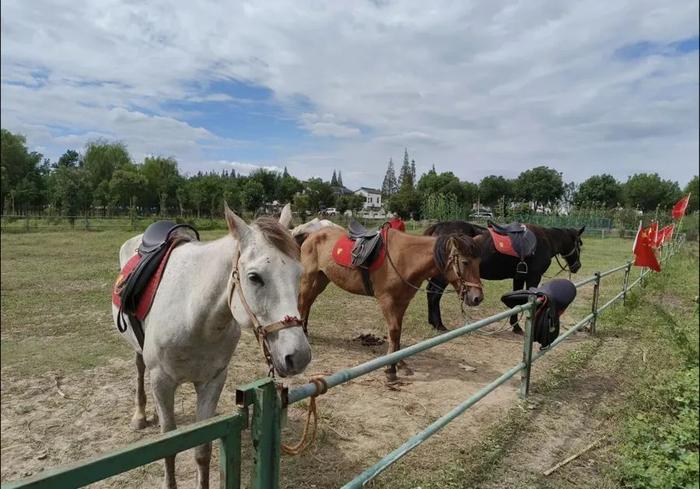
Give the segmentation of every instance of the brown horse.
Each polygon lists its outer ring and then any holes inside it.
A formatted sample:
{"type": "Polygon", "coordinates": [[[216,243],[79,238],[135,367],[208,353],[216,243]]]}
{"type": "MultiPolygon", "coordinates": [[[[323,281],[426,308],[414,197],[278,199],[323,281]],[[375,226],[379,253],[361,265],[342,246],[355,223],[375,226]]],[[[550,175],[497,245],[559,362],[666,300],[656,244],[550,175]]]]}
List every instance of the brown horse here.
{"type": "MultiPolygon", "coordinates": [[[[387,258],[381,266],[370,274],[374,294],[379,303],[388,326],[389,337],[388,354],[399,350],[403,316],[408,306],[423,281],[437,275],[443,275],[459,294],[463,302],[469,306],[477,306],[484,298],[479,276],[480,252],[480,237],[472,238],[457,234],[439,237],[410,235],[394,229],[388,229],[385,242],[387,258]]],[[[309,311],[316,298],[331,281],[341,288],[353,294],[367,295],[360,270],[338,265],[332,258],[333,245],[347,232],[344,228],[329,227],[312,233],[306,238],[301,247],[301,260],[303,268],[299,300],[299,309],[303,323],[308,324],[309,311]]],[[[388,366],[385,372],[389,381],[396,381],[396,364],[388,366]]],[[[402,368],[406,363],[400,362],[402,368]]]]}

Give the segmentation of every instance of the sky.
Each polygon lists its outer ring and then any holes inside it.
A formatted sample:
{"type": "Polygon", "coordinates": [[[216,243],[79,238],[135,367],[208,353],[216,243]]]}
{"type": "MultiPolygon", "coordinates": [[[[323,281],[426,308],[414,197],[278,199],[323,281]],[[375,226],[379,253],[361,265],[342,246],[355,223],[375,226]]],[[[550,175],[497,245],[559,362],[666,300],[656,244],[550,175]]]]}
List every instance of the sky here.
{"type": "Polygon", "coordinates": [[[566,2],[559,0],[426,2],[422,1],[324,2],[319,1],[187,2],[3,0],[1,16],[1,72],[0,115],[3,128],[26,135],[29,147],[54,160],[67,149],[82,149],[86,142],[100,138],[123,141],[137,163],[149,155],[173,156],[184,174],[229,168],[245,174],[257,168],[287,169],[296,176],[330,179],[333,169],[341,170],[346,187],[380,187],[390,157],[400,166],[406,147],[420,174],[434,166],[473,183],[492,173],[512,178],[532,166],[547,165],[562,172],[565,180],[580,182],[593,174],[608,173],[623,181],[636,172],[656,172],[683,185],[698,172],[699,130],[698,2],[694,0],[633,0],[566,2]]]}

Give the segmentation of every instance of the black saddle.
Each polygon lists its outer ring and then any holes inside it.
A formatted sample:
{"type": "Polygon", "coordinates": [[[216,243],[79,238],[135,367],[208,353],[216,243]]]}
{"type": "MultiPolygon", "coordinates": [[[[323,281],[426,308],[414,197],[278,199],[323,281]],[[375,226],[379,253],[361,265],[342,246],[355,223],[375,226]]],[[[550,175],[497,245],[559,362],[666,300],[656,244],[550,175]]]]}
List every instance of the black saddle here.
{"type": "Polygon", "coordinates": [[[487,226],[498,234],[510,237],[514,250],[520,256],[521,261],[535,253],[537,245],[537,238],[533,232],[523,224],[515,222],[507,225],[500,225],[488,220],[487,226]]]}
{"type": "Polygon", "coordinates": [[[369,230],[353,219],[348,226],[348,237],[354,241],[351,264],[361,271],[365,290],[368,295],[374,295],[373,289],[369,275],[368,267],[373,263],[380,251],[383,244],[383,240],[379,229],[369,230]]]}
{"type": "Polygon", "coordinates": [[[146,228],[137,253],[142,257],[136,266],[123,281],[119,294],[121,301],[121,305],[118,317],[118,328],[122,333],[126,331],[126,325],[122,315],[127,316],[140,346],[143,347],[144,334],[141,322],[136,316],[136,311],[143,292],[159,266],[170,246],[185,242],[199,239],[199,235],[196,229],[186,224],[180,224],[170,221],[157,221],[146,228]]]}
{"type": "Polygon", "coordinates": [[[501,297],[501,301],[510,308],[527,303],[530,297],[543,298],[535,313],[534,330],[533,340],[541,344],[541,350],[547,347],[559,336],[560,326],[560,316],[576,297],[577,289],[571,281],[564,279],[554,279],[537,288],[533,287],[523,290],[508,292],[501,297]]]}

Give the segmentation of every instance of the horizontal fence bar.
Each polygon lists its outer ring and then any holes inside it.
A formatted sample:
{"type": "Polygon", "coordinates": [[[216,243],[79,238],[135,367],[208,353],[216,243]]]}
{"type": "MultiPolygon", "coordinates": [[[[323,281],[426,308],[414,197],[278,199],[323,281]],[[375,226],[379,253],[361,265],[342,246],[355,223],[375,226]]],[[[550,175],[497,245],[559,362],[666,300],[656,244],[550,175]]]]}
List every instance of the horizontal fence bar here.
{"type": "Polygon", "coordinates": [[[494,381],[485,386],[446,414],[431,424],[424,430],[410,438],[410,439],[357,477],[342,487],[342,489],[350,489],[361,488],[387,468],[420,444],[445,426],[454,419],[498,387],[510,379],[520,371],[525,368],[525,364],[521,362],[504,373],[494,381]]]}
{"type": "Polygon", "coordinates": [[[593,276],[586,279],[584,279],[578,282],[573,283],[577,289],[587,284],[595,282],[597,278],[596,276],[593,276]]]}
{"type": "Polygon", "coordinates": [[[546,349],[542,349],[535,353],[533,353],[532,360],[533,362],[548,352],[562,342],[567,338],[576,332],[582,327],[588,323],[594,318],[595,314],[591,313],[577,323],[551,343],[546,349]]]}
{"type": "MultiPolygon", "coordinates": [[[[527,304],[518,306],[481,320],[444,333],[387,355],[382,356],[359,365],[324,377],[327,387],[331,388],[388,365],[396,363],[400,360],[447,342],[455,338],[477,330],[483,327],[523,311],[531,306],[527,304]]],[[[287,399],[288,405],[317,394],[317,386],[313,383],[307,383],[290,390],[287,399]]]]}
{"type": "Polygon", "coordinates": [[[625,291],[622,291],[608,301],[598,309],[598,313],[602,312],[614,303],[625,295],[625,291]]]}
{"type": "Polygon", "coordinates": [[[242,412],[214,417],[161,435],[153,439],[147,439],[112,452],[70,465],[45,471],[27,479],[3,484],[1,489],[10,489],[21,488],[25,489],[81,487],[136,468],[191,448],[231,435],[235,431],[239,431],[246,427],[247,421],[242,412]]]}
{"type": "Polygon", "coordinates": [[[625,264],[606,271],[600,273],[601,278],[612,274],[622,270],[626,269],[629,263],[625,263],[625,264]]]}

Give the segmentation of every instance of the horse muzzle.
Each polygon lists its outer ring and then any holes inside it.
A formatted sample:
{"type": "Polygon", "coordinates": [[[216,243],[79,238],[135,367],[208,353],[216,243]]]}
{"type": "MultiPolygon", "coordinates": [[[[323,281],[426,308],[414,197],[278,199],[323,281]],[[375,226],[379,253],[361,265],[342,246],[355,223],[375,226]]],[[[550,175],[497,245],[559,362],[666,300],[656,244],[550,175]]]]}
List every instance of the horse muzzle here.
{"type": "Polygon", "coordinates": [[[483,288],[480,283],[478,284],[476,283],[466,282],[462,284],[462,299],[464,303],[468,306],[473,307],[478,306],[483,300],[483,288]]]}

